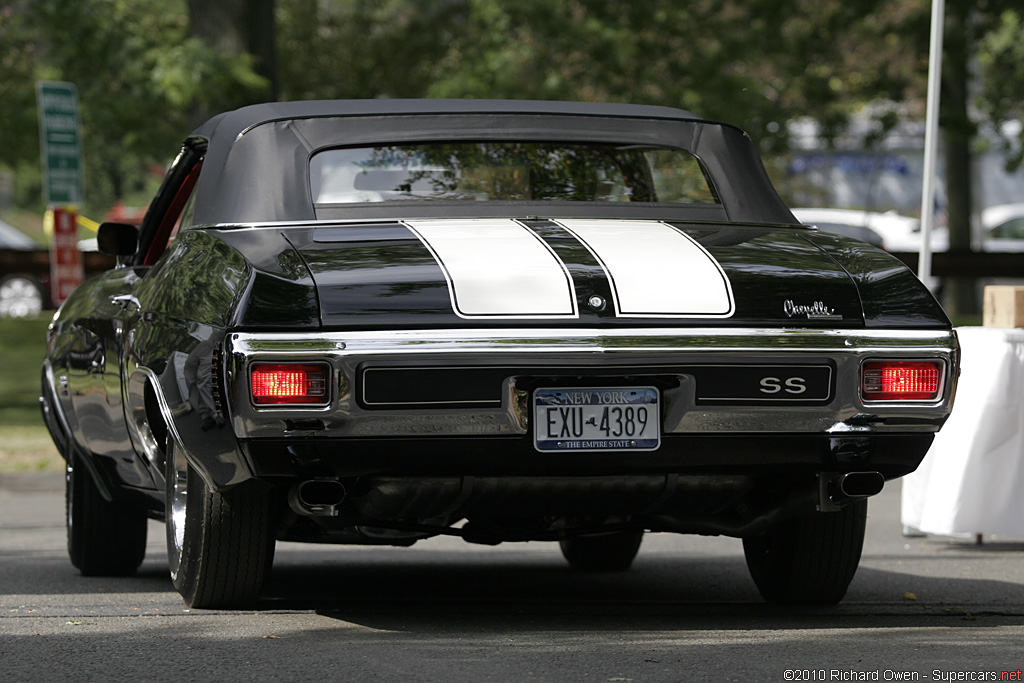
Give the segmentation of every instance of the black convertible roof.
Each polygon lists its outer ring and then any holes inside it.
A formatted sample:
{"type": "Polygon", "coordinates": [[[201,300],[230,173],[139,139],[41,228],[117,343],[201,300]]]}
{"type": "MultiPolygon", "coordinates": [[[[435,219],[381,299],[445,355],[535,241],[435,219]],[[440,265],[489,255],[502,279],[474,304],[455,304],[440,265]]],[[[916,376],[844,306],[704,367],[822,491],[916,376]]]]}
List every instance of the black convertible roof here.
{"type": "Polygon", "coordinates": [[[611,103],[567,102],[557,101],[446,99],[374,99],[370,100],[324,100],[266,103],[252,105],[215,116],[195,131],[194,135],[210,139],[216,130],[217,137],[234,138],[256,125],[269,122],[290,119],[351,116],[374,116],[420,114],[560,114],[564,115],[657,118],[684,120],[699,120],[699,116],[687,111],[670,107],[611,103]]]}
{"type": "MultiPolygon", "coordinates": [[[[770,183],[755,147],[743,132],[727,124],[705,121],[687,111],[668,107],[606,103],[498,100],[380,99],[288,102],[259,104],[220,114],[197,129],[192,137],[207,141],[206,159],[196,189],[194,225],[313,220],[317,218],[309,192],[308,158],[318,150],[333,147],[476,139],[584,141],[660,145],[685,149],[700,158],[723,204],[711,216],[705,206],[701,218],[749,222],[797,223],[770,183]]],[[[399,208],[378,204],[371,207],[354,206],[346,210],[351,218],[395,218],[389,212],[410,211],[409,201],[399,208]]],[[[643,208],[628,203],[630,210],[640,218],[643,208]]],[[[449,205],[443,209],[450,215],[461,215],[449,205]]],[[[418,216],[429,215],[430,210],[418,209],[418,216]]]]}

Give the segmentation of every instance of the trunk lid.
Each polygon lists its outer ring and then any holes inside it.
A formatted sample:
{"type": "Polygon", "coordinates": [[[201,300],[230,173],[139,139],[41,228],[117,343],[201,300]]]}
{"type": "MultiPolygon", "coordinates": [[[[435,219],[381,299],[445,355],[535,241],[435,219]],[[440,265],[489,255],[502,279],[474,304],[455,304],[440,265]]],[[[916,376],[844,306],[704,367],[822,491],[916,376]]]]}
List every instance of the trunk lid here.
{"type": "Polygon", "coordinates": [[[340,224],[286,231],[288,241],[299,252],[315,282],[324,328],[377,328],[459,326],[753,326],[861,327],[864,322],[857,286],[843,268],[806,238],[803,228],[650,221],[547,219],[434,219],[381,223],[340,224]]]}

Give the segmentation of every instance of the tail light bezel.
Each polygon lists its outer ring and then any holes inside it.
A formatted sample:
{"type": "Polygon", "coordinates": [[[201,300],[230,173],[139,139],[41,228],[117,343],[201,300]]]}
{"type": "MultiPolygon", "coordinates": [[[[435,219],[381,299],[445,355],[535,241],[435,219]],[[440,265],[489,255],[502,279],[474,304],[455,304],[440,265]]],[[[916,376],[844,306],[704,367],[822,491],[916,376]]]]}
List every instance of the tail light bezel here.
{"type": "Polygon", "coordinates": [[[862,403],[866,405],[933,405],[941,403],[944,399],[948,372],[948,365],[946,359],[933,357],[924,358],[920,357],[875,357],[865,359],[861,362],[858,379],[859,383],[859,392],[862,403]],[[889,365],[894,366],[927,364],[936,368],[938,382],[933,396],[923,397],[918,394],[926,392],[906,392],[913,395],[906,395],[895,392],[868,392],[867,385],[869,366],[876,365],[889,365]]]}
{"type": "Polygon", "coordinates": [[[247,369],[248,391],[250,403],[255,408],[260,410],[271,409],[314,409],[325,408],[331,404],[333,393],[333,369],[329,363],[323,362],[276,360],[261,360],[250,363],[247,369]],[[322,393],[311,392],[305,394],[266,396],[257,396],[254,376],[260,369],[273,368],[281,370],[304,370],[307,374],[307,382],[318,381],[322,383],[322,393]],[[311,380],[308,375],[315,375],[311,380]]]}

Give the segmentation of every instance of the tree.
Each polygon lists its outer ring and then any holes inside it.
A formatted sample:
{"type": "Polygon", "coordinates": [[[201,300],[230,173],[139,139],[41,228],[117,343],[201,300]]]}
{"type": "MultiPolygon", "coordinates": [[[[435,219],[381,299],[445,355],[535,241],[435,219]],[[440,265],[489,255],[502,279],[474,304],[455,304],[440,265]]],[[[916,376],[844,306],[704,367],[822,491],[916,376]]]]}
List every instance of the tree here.
{"type": "MultiPolygon", "coordinates": [[[[1024,52],[1020,47],[1024,32],[1020,23],[1021,13],[1016,0],[992,0],[982,3],[971,0],[952,0],[947,3],[940,116],[945,154],[947,213],[951,250],[971,251],[971,228],[975,193],[972,163],[980,119],[987,113],[991,121],[998,123],[1012,113],[1019,117],[1024,113],[1024,78],[1020,74],[1019,63],[1012,65],[1012,58],[1024,52]],[[980,75],[973,71],[976,57],[978,66],[985,69],[980,75]],[[977,97],[972,91],[976,87],[977,97]]],[[[946,308],[953,315],[978,313],[980,306],[973,278],[950,278],[947,283],[946,308]]],[[[1008,166],[1020,166],[1020,151],[1008,156],[1008,166]]],[[[1013,149],[1007,139],[1007,150],[1013,149]]]]}
{"type": "MultiPolygon", "coordinates": [[[[165,160],[182,136],[209,114],[257,101],[275,99],[410,97],[479,97],[621,101],[682,107],[702,116],[732,122],[747,130],[768,156],[786,151],[790,120],[810,116],[821,123],[826,142],[843,133],[851,114],[868,102],[889,101],[901,106],[878,107],[877,135],[881,137],[904,116],[923,116],[930,8],[918,0],[631,0],[378,0],[56,0],[10,0],[0,12],[0,61],[6,77],[0,81],[0,163],[20,169],[38,165],[33,81],[43,78],[76,82],[82,105],[89,203],[100,208],[137,186],[147,166],[165,160]]],[[[969,185],[955,174],[968,165],[954,161],[970,151],[977,124],[990,120],[995,125],[1021,115],[1024,98],[1024,23],[1018,0],[949,0],[943,119],[954,195],[969,185]],[[982,85],[977,97],[966,90],[965,81],[982,85]],[[980,75],[967,69],[976,54],[980,75]]],[[[950,197],[950,219],[956,240],[966,234],[960,208],[970,200],[950,197]]],[[[1011,160],[1019,165],[1021,151],[1006,141],[1011,160]]],[[[20,201],[25,201],[24,180],[33,174],[19,171],[20,201]]]]}
{"type": "Polygon", "coordinates": [[[23,133],[37,127],[33,85],[36,79],[37,35],[25,16],[23,11],[26,0],[0,8],[0,72],[3,76],[0,80],[0,130],[0,159],[21,160],[35,155],[38,160],[38,145],[32,136],[27,136],[23,133]]]}
{"type": "Polygon", "coordinates": [[[993,13],[987,30],[980,34],[977,53],[981,72],[981,95],[977,103],[983,118],[989,122],[993,130],[1002,134],[1003,149],[1006,154],[1008,170],[1024,167],[1024,126],[1019,125],[1024,118],[1024,71],[1021,67],[1024,62],[1024,10],[1005,2],[1002,10],[993,13]],[[1015,136],[1010,132],[1014,127],[1017,131],[1015,136]],[[1015,126],[1005,126],[1012,121],[1015,126]]]}
{"type": "Polygon", "coordinates": [[[200,76],[192,84],[193,88],[188,94],[192,107],[191,123],[197,126],[214,114],[224,110],[259,101],[276,100],[278,95],[276,71],[276,28],[274,0],[188,0],[188,31],[195,58],[185,63],[201,69],[200,76]]]}
{"type": "Polygon", "coordinates": [[[886,89],[876,74],[886,74],[887,69],[860,75],[844,63],[844,49],[858,44],[854,36],[881,1],[825,2],[761,0],[679,3],[639,0],[628,3],[605,0],[575,0],[553,3],[542,0],[466,0],[462,5],[463,29],[448,38],[448,48],[428,92],[437,97],[520,97],[642,102],[684,107],[706,117],[726,119],[744,127],[771,149],[785,134],[785,120],[813,111],[837,130],[854,104],[842,76],[856,73],[858,95],[886,89]]]}
{"type": "MultiPolygon", "coordinates": [[[[949,242],[949,250],[971,250],[971,219],[974,189],[971,168],[971,142],[978,131],[969,113],[969,61],[973,53],[972,46],[976,39],[972,25],[973,1],[955,0],[947,4],[940,110],[940,126],[943,133],[949,242]]],[[[979,311],[973,278],[949,278],[946,283],[947,310],[953,314],[973,314],[979,311]]]]}
{"type": "Polygon", "coordinates": [[[191,126],[191,114],[197,107],[217,103],[232,107],[266,88],[267,81],[253,72],[251,57],[224,54],[189,35],[185,0],[20,0],[0,11],[0,62],[5,70],[0,89],[5,105],[0,111],[0,163],[16,170],[16,200],[23,206],[41,206],[38,139],[34,93],[36,80],[66,80],[77,85],[82,115],[87,212],[102,215],[113,202],[142,189],[150,180],[149,170],[154,164],[165,165],[191,126]]]}
{"type": "Polygon", "coordinates": [[[380,0],[371,3],[358,0],[283,0],[279,3],[278,20],[279,76],[282,99],[299,99],[424,97],[446,65],[444,61],[452,42],[461,39],[468,28],[467,18],[468,3],[464,0],[380,0]]]}

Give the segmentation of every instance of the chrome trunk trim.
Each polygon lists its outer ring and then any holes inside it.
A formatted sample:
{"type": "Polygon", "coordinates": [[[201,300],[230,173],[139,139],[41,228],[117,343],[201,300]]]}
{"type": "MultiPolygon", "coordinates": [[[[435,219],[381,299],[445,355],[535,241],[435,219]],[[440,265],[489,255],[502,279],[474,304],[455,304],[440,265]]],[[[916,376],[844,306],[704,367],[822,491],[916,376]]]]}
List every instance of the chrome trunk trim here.
{"type": "Polygon", "coordinates": [[[522,329],[405,330],[302,333],[230,333],[225,340],[225,383],[231,398],[233,428],[240,438],[289,437],[296,422],[313,418],[323,422],[316,435],[324,437],[423,436],[508,436],[525,434],[528,426],[518,404],[515,380],[506,380],[501,407],[465,408],[454,411],[418,408],[382,411],[364,409],[355,399],[353,389],[361,363],[397,360],[463,366],[477,362],[530,365],[545,364],[557,367],[620,367],[627,371],[692,363],[755,362],[832,362],[836,369],[836,396],[827,406],[762,406],[696,405],[693,383],[680,374],[681,384],[667,399],[663,427],[664,434],[751,433],[803,433],[820,434],[936,432],[951,411],[960,351],[954,330],[910,330],[659,328],[607,329],[522,329]],[[249,400],[246,377],[249,363],[272,360],[304,361],[321,360],[331,363],[340,390],[330,406],[319,408],[255,408],[249,400]],[[945,361],[946,373],[941,401],[925,404],[911,402],[865,405],[860,398],[859,367],[866,358],[937,358],[945,361]]]}

